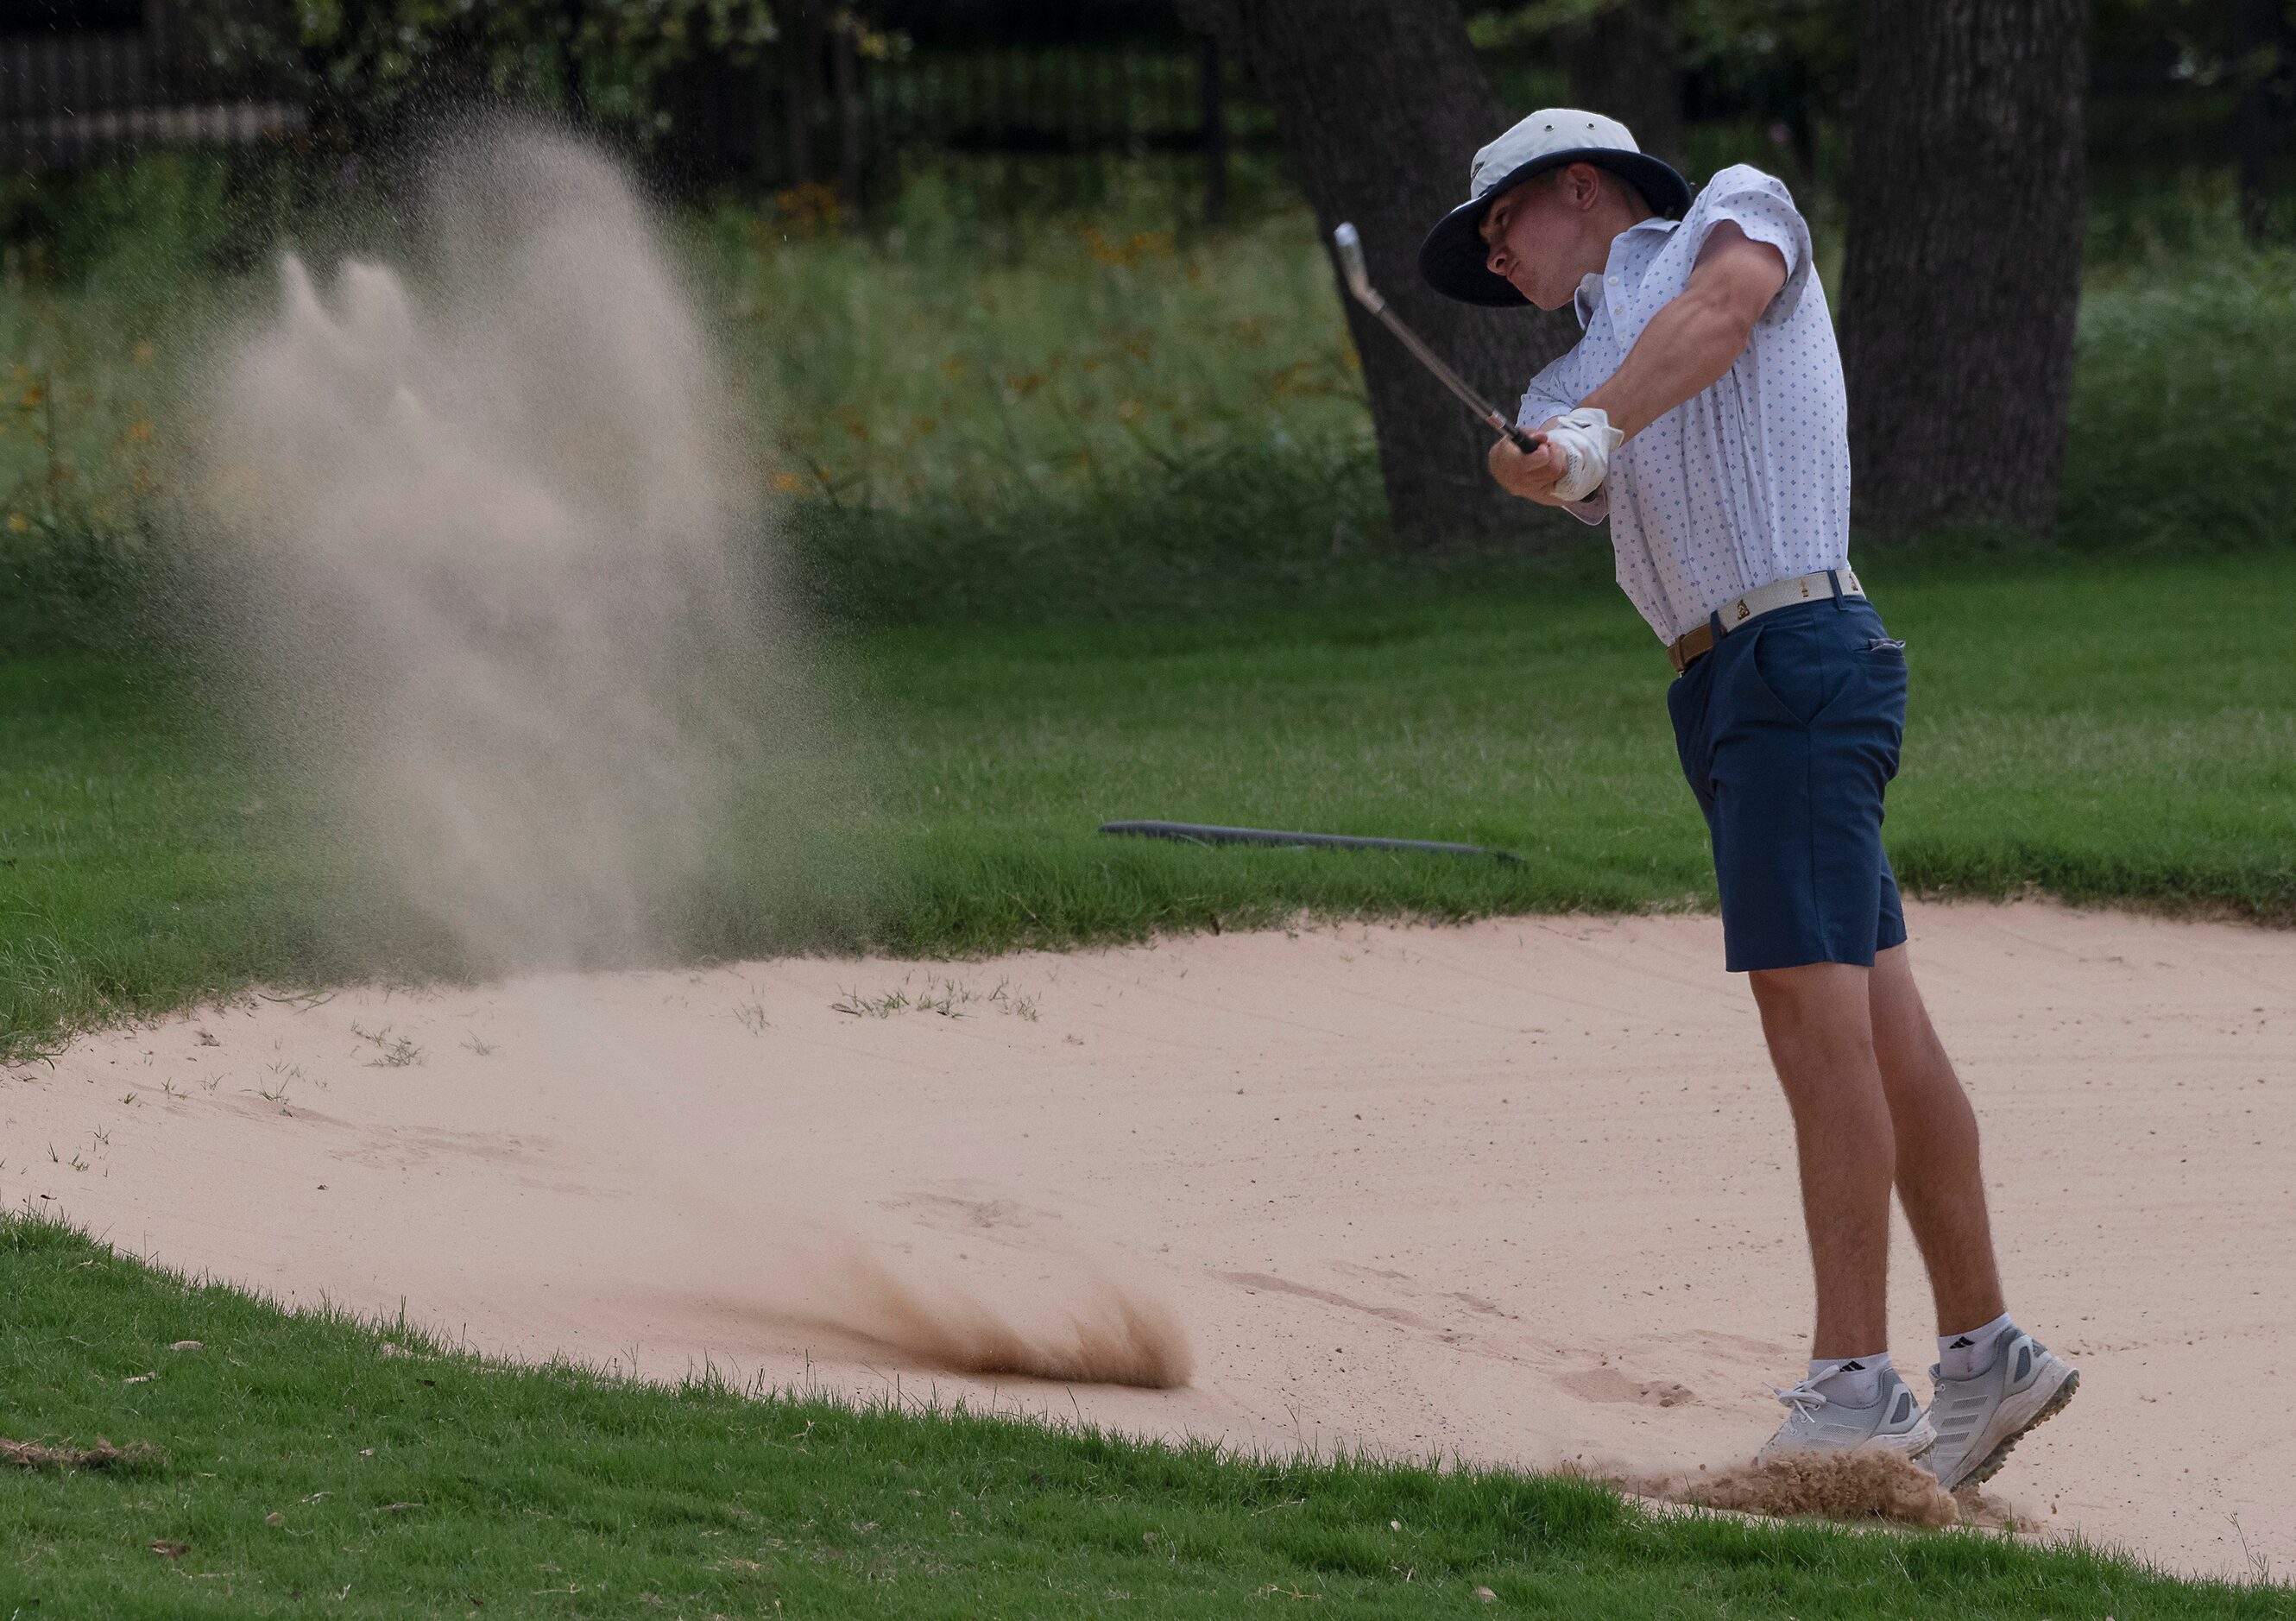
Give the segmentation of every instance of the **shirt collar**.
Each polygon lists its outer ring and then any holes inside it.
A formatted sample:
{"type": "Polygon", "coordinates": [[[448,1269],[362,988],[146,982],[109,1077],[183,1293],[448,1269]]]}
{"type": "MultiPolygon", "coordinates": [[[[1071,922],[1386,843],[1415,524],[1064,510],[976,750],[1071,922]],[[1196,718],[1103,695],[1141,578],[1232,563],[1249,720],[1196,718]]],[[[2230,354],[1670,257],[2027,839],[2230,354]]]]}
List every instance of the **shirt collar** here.
{"type": "MultiPolygon", "coordinates": [[[[1583,278],[1573,296],[1573,307],[1583,331],[1589,325],[1595,314],[1602,308],[1604,299],[1605,273],[1591,273],[1583,278]]],[[[1672,232],[1681,222],[1652,215],[1613,237],[1606,271],[1616,263],[1622,242],[1637,232],[1652,231],[1661,234],[1672,232]]]]}
{"type": "Polygon", "coordinates": [[[1573,295],[1574,311],[1583,330],[1590,325],[1594,315],[1603,306],[1604,289],[1604,276],[1599,273],[1589,273],[1582,280],[1573,295]]]}

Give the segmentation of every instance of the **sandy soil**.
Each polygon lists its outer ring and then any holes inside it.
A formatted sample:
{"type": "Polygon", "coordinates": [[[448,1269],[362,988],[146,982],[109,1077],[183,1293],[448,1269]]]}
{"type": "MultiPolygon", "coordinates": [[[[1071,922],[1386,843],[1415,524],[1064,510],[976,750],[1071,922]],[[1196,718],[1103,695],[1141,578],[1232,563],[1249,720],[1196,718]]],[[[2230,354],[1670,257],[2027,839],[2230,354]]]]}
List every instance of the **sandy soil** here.
{"type": "MultiPolygon", "coordinates": [[[[1461,929],[1346,927],[952,966],[796,960],[636,976],[540,977],[467,991],[350,990],[316,1003],[259,1001],[82,1043],[0,1084],[0,1196],[86,1223],[122,1248],[278,1294],[410,1315],[490,1352],[572,1356],[674,1376],[701,1362],[835,1391],[968,1399],[1162,1434],[1677,1474],[1742,1462],[1780,1416],[1761,1388],[1798,1372],[1808,1291],[1785,1122],[1743,984],[1724,974],[1712,919],[1504,921],[1461,929]],[[1119,1373],[1193,1379],[1171,1390],[949,1374],[1004,1344],[1051,1360],[1129,1355],[1119,1373]],[[900,991],[907,1008],[839,1012],[900,991]]],[[[2085,1370],[2081,1398],[2022,1446],[1994,1487],[2016,1513],[2208,1575],[2296,1562],[2296,935],[2026,905],[1915,909],[1915,961],[1983,1118],[2013,1310],[2085,1370]]],[[[1932,1360],[1923,1281],[1902,1228],[1894,1265],[1895,1352],[1911,1372],[1932,1360]]]]}

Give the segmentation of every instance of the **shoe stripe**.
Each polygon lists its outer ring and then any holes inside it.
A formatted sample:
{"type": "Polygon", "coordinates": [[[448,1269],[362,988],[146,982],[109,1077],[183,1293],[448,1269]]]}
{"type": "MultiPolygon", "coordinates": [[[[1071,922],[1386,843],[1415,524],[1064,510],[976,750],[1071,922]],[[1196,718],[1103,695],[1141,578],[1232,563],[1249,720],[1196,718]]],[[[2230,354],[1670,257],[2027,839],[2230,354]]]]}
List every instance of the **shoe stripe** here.
{"type": "Polygon", "coordinates": [[[1977,1466],[1960,1475],[1954,1484],[1954,1488],[1965,1485],[1978,1485],[1987,1481],[2005,1466],[2007,1457],[2021,1439],[2066,1406],[2080,1383],[2078,1371],[2068,1369],[2065,1379],[2034,1416],[2016,1430],[2005,1437],[1977,1466]]]}

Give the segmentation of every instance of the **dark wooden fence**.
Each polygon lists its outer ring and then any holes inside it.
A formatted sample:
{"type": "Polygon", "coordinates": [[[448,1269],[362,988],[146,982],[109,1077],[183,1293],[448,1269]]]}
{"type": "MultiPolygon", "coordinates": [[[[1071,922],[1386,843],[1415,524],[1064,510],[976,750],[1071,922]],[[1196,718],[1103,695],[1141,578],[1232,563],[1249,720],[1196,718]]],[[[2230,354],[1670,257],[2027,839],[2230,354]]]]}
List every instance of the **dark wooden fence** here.
{"type": "Polygon", "coordinates": [[[187,7],[177,0],[7,0],[0,8],[0,167],[31,168],[72,164],[121,145],[246,143],[300,128],[305,109],[289,98],[250,94],[243,70],[211,62],[194,48],[187,7]]]}
{"type": "MultiPolygon", "coordinates": [[[[1136,27],[1119,37],[1027,39],[947,34],[913,46],[900,35],[874,34],[842,8],[791,0],[781,39],[756,63],[694,62],[659,87],[670,125],[661,154],[668,181],[830,188],[847,209],[862,209],[893,193],[921,165],[980,157],[1043,159],[1030,195],[1041,201],[1046,176],[1088,187],[1098,166],[1157,153],[1200,162],[1205,212],[1219,217],[1230,151],[1272,143],[1272,121],[1210,44],[1185,34],[1167,7],[1135,5],[1136,27]]],[[[79,164],[120,148],[179,143],[245,143],[306,127],[309,114],[295,95],[265,89],[249,64],[210,61],[194,19],[198,0],[0,0],[0,168],[79,164]]],[[[533,89],[545,102],[562,100],[564,76],[533,89]]]]}
{"type": "Polygon", "coordinates": [[[774,103],[765,118],[756,170],[769,185],[833,184],[842,203],[859,207],[893,192],[921,166],[996,156],[1037,160],[1037,180],[1065,171],[1083,185],[1111,161],[1161,155],[1199,164],[1206,215],[1217,220],[1224,209],[1229,152],[1273,143],[1272,120],[1258,101],[1245,94],[1215,45],[1177,33],[1169,37],[1102,44],[999,45],[922,49],[874,61],[836,29],[820,41],[786,40],[767,80],[774,103]]]}

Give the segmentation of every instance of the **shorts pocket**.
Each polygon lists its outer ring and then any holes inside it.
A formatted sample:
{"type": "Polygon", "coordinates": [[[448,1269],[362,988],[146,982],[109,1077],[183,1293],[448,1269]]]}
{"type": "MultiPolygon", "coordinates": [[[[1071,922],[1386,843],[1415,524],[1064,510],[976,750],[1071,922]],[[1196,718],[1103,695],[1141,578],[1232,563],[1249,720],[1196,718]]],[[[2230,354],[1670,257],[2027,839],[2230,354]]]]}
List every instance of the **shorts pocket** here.
{"type": "Polygon", "coordinates": [[[1755,639],[1742,661],[1753,684],[1796,725],[1807,727],[1845,690],[1850,672],[1843,661],[1841,650],[1814,624],[1802,620],[1754,626],[1751,632],[1755,639]]]}

